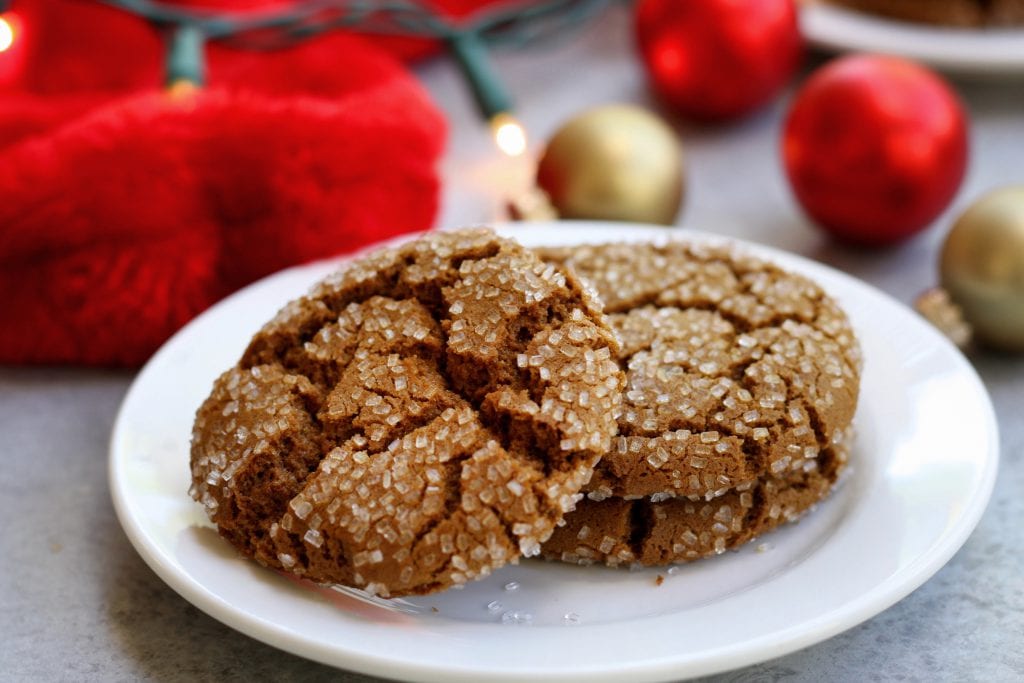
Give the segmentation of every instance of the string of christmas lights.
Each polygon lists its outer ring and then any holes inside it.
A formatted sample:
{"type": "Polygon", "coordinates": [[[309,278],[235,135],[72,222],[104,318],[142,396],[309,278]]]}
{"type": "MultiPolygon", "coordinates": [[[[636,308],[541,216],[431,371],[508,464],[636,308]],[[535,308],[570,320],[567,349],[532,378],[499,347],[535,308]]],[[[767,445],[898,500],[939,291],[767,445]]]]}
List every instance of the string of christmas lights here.
{"type": "Polygon", "coordinates": [[[13,17],[7,14],[7,4],[4,0],[0,0],[0,53],[5,52],[11,48],[14,43],[16,35],[16,22],[13,17]]]}
{"type": "MultiPolygon", "coordinates": [[[[241,49],[270,50],[283,48],[336,29],[363,33],[433,39],[444,43],[464,74],[481,115],[491,122],[499,136],[501,127],[509,121],[513,102],[492,68],[487,54],[491,47],[521,48],[562,35],[582,25],[619,0],[550,0],[514,3],[479,12],[465,20],[453,20],[414,0],[309,0],[282,8],[228,12],[192,6],[184,7],[154,0],[96,0],[145,19],[167,35],[168,46],[165,63],[165,84],[170,88],[185,83],[197,86],[205,82],[204,44],[216,40],[241,49]]],[[[3,18],[9,0],[0,0],[0,53],[16,40],[14,23],[3,18]]]]}

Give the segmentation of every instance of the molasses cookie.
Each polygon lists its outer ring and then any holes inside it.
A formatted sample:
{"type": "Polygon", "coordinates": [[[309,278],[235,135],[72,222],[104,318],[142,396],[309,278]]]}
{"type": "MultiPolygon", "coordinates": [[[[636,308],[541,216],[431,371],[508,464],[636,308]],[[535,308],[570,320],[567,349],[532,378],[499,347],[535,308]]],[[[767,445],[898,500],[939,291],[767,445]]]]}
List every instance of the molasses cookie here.
{"type": "Polygon", "coordinates": [[[618,359],[627,379],[618,435],[585,490],[589,500],[567,519],[567,524],[545,548],[545,555],[587,560],[657,562],[690,559],[740,543],[787,515],[766,515],[779,495],[793,516],[805,509],[828,491],[846,459],[844,440],[856,406],[859,384],[860,352],[845,314],[814,282],[726,248],[672,243],[663,246],[630,243],[541,250],[542,257],[570,268],[597,288],[622,347],[618,359]],[[674,554],[648,534],[673,524],[682,525],[700,541],[674,554]],[[734,510],[724,536],[712,534],[716,500],[734,510]],[[601,534],[596,548],[570,542],[571,530],[586,526],[601,534]]]}
{"type": "Polygon", "coordinates": [[[522,556],[535,555],[566,512],[572,509],[598,458],[610,449],[620,408],[623,375],[616,361],[618,346],[597,303],[580,281],[513,243],[483,230],[436,234],[350,262],[302,298],[289,304],[254,337],[237,366],[220,377],[197,415],[192,440],[192,493],[233,546],[261,563],[318,581],[353,585],[384,596],[431,592],[474,579],[522,556]]]}
{"type": "Polygon", "coordinates": [[[596,287],[622,346],[618,358],[627,379],[618,435],[586,489],[591,499],[666,494],[711,499],[747,482],[812,465],[852,420],[859,388],[860,351],[844,312],[812,281],[726,248],[670,242],[664,245],[630,243],[538,250],[542,258],[566,266],[596,287]]]}

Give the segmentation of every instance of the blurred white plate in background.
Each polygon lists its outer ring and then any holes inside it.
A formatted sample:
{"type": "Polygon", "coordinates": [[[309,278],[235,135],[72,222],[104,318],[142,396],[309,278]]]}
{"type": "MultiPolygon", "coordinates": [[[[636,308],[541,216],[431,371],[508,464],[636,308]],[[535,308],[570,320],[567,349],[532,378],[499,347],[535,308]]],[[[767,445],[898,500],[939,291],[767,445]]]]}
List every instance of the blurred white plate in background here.
{"type": "Polygon", "coordinates": [[[800,16],[801,27],[810,45],[833,51],[859,51],[889,54],[916,60],[950,73],[980,77],[1024,76],[1024,28],[986,28],[972,29],[948,28],[898,21],[841,8],[817,1],[803,3],[800,16]]]}

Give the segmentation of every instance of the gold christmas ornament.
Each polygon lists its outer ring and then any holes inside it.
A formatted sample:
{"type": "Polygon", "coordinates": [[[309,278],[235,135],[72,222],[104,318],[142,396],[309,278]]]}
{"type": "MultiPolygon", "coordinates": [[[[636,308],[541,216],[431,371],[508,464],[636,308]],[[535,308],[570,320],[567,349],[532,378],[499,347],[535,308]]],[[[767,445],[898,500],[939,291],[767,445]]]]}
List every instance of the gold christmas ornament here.
{"type": "Polygon", "coordinates": [[[610,105],[589,110],[567,122],[551,138],[538,165],[537,183],[547,194],[561,217],[673,224],[683,201],[683,161],[681,145],[673,130],[658,117],[639,107],[624,105],[610,105]]]}
{"type": "Polygon", "coordinates": [[[947,236],[942,249],[940,267],[942,285],[961,308],[965,318],[981,341],[998,348],[1014,351],[1024,351],[1024,185],[996,190],[982,197],[963,213],[947,236]]]}

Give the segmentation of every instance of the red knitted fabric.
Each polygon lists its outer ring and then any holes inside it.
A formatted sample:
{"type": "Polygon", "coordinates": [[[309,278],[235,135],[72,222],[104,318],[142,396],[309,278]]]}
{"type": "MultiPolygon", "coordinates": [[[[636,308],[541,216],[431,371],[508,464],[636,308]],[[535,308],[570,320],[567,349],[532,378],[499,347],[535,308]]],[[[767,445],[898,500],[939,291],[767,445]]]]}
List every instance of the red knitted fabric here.
{"type": "MultiPolygon", "coordinates": [[[[418,84],[396,60],[361,38],[334,33],[283,52],[249,53],[211,46],[208,51],[208,87],[188,96],[173,96],[160,90],[162,43],[144,22],[87,0],[14,0],[23,28],[11,50],[0,54],[0,350],[1,363],[67,363],[135,365],[144,361],[170,334],[211,303],[252,280],[289,265],[344,252],[400,232],[431,226],[438,200],[437,162],[443,146],[444,120],[418,84]]],[[[253,6],[252,0],[219,0],[220,5],[253,6]]],[[[403,52],[420,52],[423,45],[399,43],[403,52]]],[[[457,10],[483,4],[461,1],[457,10]]]]}

